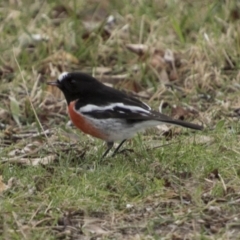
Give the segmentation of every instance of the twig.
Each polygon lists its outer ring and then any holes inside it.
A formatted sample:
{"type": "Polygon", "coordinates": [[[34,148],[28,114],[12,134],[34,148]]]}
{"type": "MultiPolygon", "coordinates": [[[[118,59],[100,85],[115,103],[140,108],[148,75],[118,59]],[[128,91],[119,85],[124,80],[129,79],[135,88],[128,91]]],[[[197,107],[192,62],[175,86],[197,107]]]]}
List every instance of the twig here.
{"type": "Polygon", "coordinates": [[[30,133],[16,134],[14,135],[13,133],[12,137],[20,139],[25,138],[32,138],[41,136],[45,136],[51,134],[52,132],[52,131],[48,129],[43,132],[35,133],[30,133]]]}

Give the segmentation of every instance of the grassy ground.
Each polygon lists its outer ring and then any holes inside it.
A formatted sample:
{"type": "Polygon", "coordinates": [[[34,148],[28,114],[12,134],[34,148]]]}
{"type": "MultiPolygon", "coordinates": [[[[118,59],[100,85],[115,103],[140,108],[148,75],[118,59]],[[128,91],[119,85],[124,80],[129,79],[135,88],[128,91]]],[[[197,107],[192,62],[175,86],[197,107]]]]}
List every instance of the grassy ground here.
{"type": "Polygon", "coordinates": [[[70,0],[66,1],[7,1],[0,2],[0,81],[1,87],[0,100],[0,178],[0,239],[227,239],[240,239],[240,191],[239,132],[240,82],[239,67],[240,39],[239,35],[240,5],[235,1],[183,1],[177,0],[125,1],[70,0]],[[46,81],[56,79],[60,72],[81,70],[90,73],[109,85],[128,91],[145,101],[157,110],[160,104],[162,111],[174,117],[205,125],[205,131],[198,132],[167,126],[151,129],[124,144],[130,151],[100,161],[101,155],[105,149],[102,142],[87,136],[67,125],[68,119],[65,102],[60,92],[46,86],[46,81]]]}

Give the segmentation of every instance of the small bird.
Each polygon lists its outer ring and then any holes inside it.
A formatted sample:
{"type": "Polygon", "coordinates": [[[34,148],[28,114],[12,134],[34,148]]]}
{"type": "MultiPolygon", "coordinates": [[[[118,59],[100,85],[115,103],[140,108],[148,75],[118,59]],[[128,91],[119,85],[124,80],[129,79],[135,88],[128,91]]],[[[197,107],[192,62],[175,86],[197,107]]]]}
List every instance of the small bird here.
{"type": "Polygon", "coordinates": [[[114,156],[126,140],[132,138],[136,133],[146,129],[146,128],[156,126],[165,123],[176,125],[197,130],[203,130],[202,126],[180,120],[173,119],[163,114],[153,110],[145,103],[116,89],[106,86],[90,75],[80,72],[63,72],[55,82],[48,82],[49,85],[57,86],[63,93],[66,99],[68,106],[68,112],[72,122],[80,130],[85,133],[106,141],[107,148],[102,157],[103,159],[112,148],[115,141],[121,141],[113,153],[114,156]]]}

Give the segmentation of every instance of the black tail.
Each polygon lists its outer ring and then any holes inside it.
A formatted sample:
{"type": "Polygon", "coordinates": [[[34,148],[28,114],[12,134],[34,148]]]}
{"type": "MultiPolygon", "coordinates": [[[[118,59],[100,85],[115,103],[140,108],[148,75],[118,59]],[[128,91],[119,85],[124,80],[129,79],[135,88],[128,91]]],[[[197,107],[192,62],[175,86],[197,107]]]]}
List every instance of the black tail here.
{"type": "Polygon", "coordinates": [[[198,130],[203,130],[203,126],[196,124],[191,123],[180,120],[170,119],[172,120],[162,120],[160,121],[168,123],[170,124],[177,125],[188,128],[198,130]]]}
{"type": "Polygon", "coordinates": [[[203,130],[203,126],[200,126],[200,125],[187,122],[181,120],[173,119],[161,113],[154,111],[152,111],[153,115],[155,115],[156,118],[155,119],[162,122],[171,124],[180,126],[192,129],[199,130],[203,130]]]}

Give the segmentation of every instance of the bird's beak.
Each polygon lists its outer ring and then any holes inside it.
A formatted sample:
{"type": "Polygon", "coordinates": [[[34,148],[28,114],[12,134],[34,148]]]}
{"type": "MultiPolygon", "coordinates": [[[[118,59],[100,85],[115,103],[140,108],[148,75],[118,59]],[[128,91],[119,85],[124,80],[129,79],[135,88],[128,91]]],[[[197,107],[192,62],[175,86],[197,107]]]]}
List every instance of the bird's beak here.
{"type": "Polygon", "coordinates": [[[54,81],[56,82],[47,82],[48,85],[57,86],[58,88],[59,84],[58,81],[54,81]]]}

